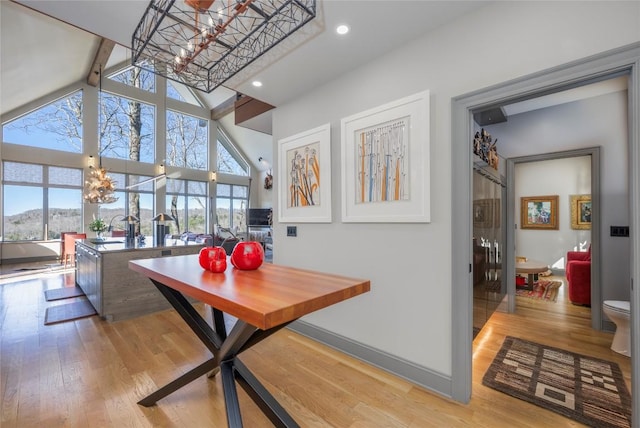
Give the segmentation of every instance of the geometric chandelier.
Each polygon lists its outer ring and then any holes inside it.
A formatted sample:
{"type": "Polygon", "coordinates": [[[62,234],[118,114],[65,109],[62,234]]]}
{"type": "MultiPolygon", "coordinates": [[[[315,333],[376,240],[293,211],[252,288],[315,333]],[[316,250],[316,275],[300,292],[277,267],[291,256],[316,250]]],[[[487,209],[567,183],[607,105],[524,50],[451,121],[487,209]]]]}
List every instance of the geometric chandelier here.
{"type": "Polygon", "coordinates": [[[151,0],[132,37],[132,65],[206,92],[212,91],[316,16],[316,0],[151,0]]]}

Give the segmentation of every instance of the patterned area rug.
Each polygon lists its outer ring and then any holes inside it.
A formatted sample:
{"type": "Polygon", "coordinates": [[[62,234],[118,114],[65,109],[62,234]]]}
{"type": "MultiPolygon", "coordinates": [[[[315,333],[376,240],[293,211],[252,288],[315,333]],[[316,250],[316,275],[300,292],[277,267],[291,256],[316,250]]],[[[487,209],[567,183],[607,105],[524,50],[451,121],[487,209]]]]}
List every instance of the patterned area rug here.
{"type": "Polygon", "coordinates": [[[511,337],[506,337],[502,347],[483,378],[483,384],[497,390],[555,412],[587,425],[595,427],[631,427],[631,397],[623,378],[620,368],[616,363],[598,359],[511,337]]]}
{"type": "Polygon", "coordinates": [[[558,293],[559,288],[562,286],[562,282],[558,281],[554,281],[539,280],[535,284],[532,290],[524,288],[516,288],[516,295],[518,296],[535,299],[548,301],[555,302],[557,301],[558,293]]]}

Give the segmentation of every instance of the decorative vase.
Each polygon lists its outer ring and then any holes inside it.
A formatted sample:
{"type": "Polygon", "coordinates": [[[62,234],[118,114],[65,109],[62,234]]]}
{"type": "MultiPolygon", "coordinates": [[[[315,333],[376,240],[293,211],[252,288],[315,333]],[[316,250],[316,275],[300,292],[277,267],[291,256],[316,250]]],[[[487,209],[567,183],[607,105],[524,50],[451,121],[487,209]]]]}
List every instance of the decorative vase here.
{"type": "Polygon", "coordinates": [[[227,266],[226,259],[226,253],[223,247],[215,246],[213,247],[206,247],[201,249],[199,253],[199,263],[201,267],[212,272],[217,273],[221,273],[225,271],[227,266]]]}
{"type": "Polygon", "coordinates": [[[233,250],[230,258],[233,266],[241,270],[254,270],[260,267],[264,260],[264,251],[262,246],[259,242],[253,241],[248,241],[246,242],[242,241],[237,243],[233,250]]]}

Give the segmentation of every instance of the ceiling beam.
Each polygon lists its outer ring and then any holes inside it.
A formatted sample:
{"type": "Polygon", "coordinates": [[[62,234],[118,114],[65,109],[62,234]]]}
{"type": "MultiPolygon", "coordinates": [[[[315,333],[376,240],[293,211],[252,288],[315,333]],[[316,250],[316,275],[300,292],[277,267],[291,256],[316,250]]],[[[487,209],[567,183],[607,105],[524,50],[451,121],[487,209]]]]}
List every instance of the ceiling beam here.
{"type": "Polygon", "coordinates": [[[115,42],[105,38],[102,38],[92,64],[89,72],[87,76],[87,84],[94,87],[98,86],[101,70],[107,62],[115,46],[115,42]]]}
{"type": "Polygon", "coordinates": [[[231,97],[225,101],[218,105],[218,106],[211,110],[211,120],[217,121],[218,120],[230,113],[235,109],[235,103],[237,99],[238,95],[231,97]]]}
{"type": "Polygon", "coordinates": [[[270,110],[274,108],[274,106],[251,97],[247,96],[243,96],[236,100],[235,105],[235,124],[238,125],[244,122],[270,110]]]}

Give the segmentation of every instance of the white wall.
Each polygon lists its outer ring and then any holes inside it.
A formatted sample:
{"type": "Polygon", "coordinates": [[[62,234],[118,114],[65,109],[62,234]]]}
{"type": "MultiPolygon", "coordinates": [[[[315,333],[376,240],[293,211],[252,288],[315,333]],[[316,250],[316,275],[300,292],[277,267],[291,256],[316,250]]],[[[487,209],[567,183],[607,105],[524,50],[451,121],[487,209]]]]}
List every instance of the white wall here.
{"type": "Polygon", "coordinates": [[[591,194],[591,160],[589,155],[580,157],[516,164],[515,169],[515,195],[517,203],[515,212],[518,226],[515,236],[517,255],[544,262],[555,269],[564,269],[564,259],[568,250],[575,250],[591,242],[590,230],[571,230],[570,195],[585,194],[591,194]],[[558,195],[558,230],[522,229],[520,197],[545,196],[546,195],[558,195]]]}
{"type": "Polygon", "coordinates": [[[273,208],[273,201],[274,191],[273,187],[270,189],[265,189],[265,180],[269,171],[260,171],[258,175],[257,190],[259,196],[258,199],[258,205],[255,206],[255,208],[273,208]]]}
{"type": "Polygon", "coordinates": [[[277,140],[326,123],[331,122],[332,176],[332,204],[333,222],[329,224],[298,224],[298,238],[286,237],[286,224],[276,224],[274,242],[276,248],[274,262],[371,279],[371,292],[305,317],[305,321],[333,333],[445,376],[451,375],[451,301],[452,287],[467,284],[452,284],[452,264],[461,262],[452,258],[451,237],[451,98],[472,91],[640,40],[640,4],[632,2],[496,2],[430,34],[401,49],[310,92],[306,96],[274,110],[274,153],[277,153],[277,140]],[[431,90],[431,194],[432,220],[430,224],[341,224],[340,145],[340,118],[426,89],[431,90]]]}
{"type": "MultiPolygon", "coordinates": [[[[521,114],[510,117],[507,122],[487,127],[493,137],[498,137],[503,152],[512,157],[591,147],[601,147],[601,227],[602,295],[604,299],[629,300],[630,255],[629,250],[629,237],[610,237],[610,226],[629,226],[629,188],[627,119],[628,115],[626,90],[618,92],[521,114]]],[[[586,232],[578,233],[571,239],[567,195],[588,193],[590,176],[584,168],[577,169],[575,176],[564,173],[563,159],[552,163],[540,162],[516,165],[516,203],[520,201],[520,196],[529,196],[553,194],[559,194],[560,231],[556,233],[549,231],[518,230],[516,234],[516,247],[520,254],[551,263],[561,260],[569,249],[590,238],[586,232]],[[545,237],[553,240],[554,246],[545,251],[540,247],[545,237]],[[541,259],[547,253],[549,260],[541,259]],[[534,180],[534,175],[540,178],[534,180]]],[[[520,207],[516,206],[516,219],[520,218],[520,207]]]]}
{"type": "Polygon", "coordinates": [[[264,165],[259,165],[259,158],[262,157],[270,161],[272,158],[272,136],[243,127],[235,125],[235,113],[233,112],[223,117],[219,121],[224,130],[236,145],[242,155],[249,163],[251,167],[251,175],[252,181],[251,185],[250,204],[250,208],[270,208],[273,203],[273,192],[264,189],[264,180],[266,173],[264,170],[264,165]]]}

